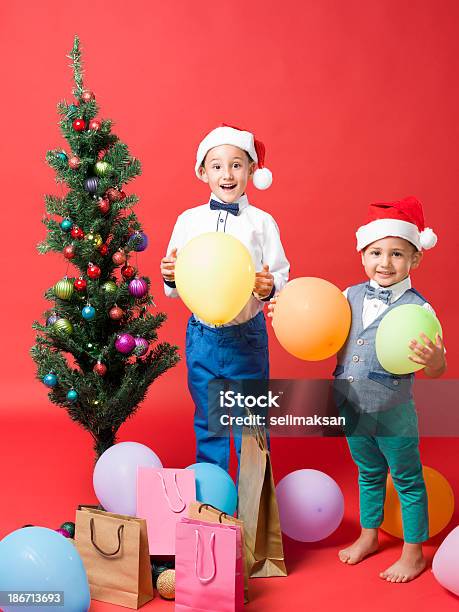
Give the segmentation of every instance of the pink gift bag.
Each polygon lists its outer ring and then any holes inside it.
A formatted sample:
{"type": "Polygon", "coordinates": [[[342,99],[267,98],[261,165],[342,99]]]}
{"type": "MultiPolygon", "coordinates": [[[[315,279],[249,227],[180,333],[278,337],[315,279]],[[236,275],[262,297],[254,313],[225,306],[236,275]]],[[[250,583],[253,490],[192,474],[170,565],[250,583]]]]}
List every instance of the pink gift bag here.
{"type": "Polygon", "coordinates": [[[137,474],[137,509],[136,516],[146,520],[150,555],[175,555],[176,524],[183,517],[187,517],[189,504],[196,499],[195,474],[193,470],[182,469],[161,469],[146,467],[139,467],[137,474]]]}
{"type": "Polygon", "coordinates": [[[206,522],[183,518],[177,523],[176,540],[176,555],[175,570],[176,574],[175,595],[175,612],[216,612],[241,612],[244,606],[244,579],[241,532],[240,526],[206,522]]]}

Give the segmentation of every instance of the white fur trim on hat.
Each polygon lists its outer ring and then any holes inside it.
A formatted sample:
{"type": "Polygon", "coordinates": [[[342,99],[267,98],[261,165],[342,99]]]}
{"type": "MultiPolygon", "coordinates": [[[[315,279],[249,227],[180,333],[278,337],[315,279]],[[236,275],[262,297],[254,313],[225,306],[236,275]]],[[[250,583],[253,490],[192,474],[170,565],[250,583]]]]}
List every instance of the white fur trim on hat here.
{"type": "Polygon", "coordinates": [[[357,241],[357,251],[360,251],[374,241],[390,236],[400,237],[408,241],[414,245],[419,252],[424,248],[431,248],[429,247],[423,247],[421,240],[421,235],[416,225],[412,223],[403,220],[386,218],[375,220],[359,228],[356,233],[357,241]]]}
{"type": "Polygon", "coordinates": [[[199,145],[197,152],[195,170],[197,177],[201,179],[199,169],[209,150],[217,146],[226,144],[235,146],[247,152],[253,161],[257,163],[258,159],[254,143],[254,135],[250,132],[236,129],[228,126],[214,128],[202,141],[199,145]]]}
{"type": "Polygon", "coordinates": [[[262,190],[268,189],[272,183],[272,175],[271,171],[267,168],[259,168],[255,170],[253,177],[253,183],[256,188],[262,190]]]}

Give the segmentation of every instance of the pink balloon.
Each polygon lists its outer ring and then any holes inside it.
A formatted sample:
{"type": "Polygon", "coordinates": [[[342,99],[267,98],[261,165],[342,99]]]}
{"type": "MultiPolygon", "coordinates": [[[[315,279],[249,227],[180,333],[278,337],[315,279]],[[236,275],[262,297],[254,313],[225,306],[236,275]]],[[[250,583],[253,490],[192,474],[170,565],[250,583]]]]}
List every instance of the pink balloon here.
{"type": "Polygon", "coordinates": [[[305,542],[315,542],[325,538],[335,531],[340,524],[344,513],[344,499],[340,487],[331,477],[320,471],[312,469],[301,469],[288,474],[279,482],[276,488],[282,531],[292,539],[305,542]]]}
{"type": "Polygon", "coordinates": [[[114,445],[105,451],[98,460],[95,466],[93,476],[93,484],[96,495],[103,508],[110,512],[132,516],[136,516],[136,500],[137,470],[138,466],[159,468],[163,467],[159,457],[149,448],[142,444],[134,442],[123,442],[114,445]]]}
{"type": "Polygon", "coordinates": [[[432,570],[435,577],[442,586],[459,596],[459,525],[449,533],[438,549],[432,561],[432,570]]]}

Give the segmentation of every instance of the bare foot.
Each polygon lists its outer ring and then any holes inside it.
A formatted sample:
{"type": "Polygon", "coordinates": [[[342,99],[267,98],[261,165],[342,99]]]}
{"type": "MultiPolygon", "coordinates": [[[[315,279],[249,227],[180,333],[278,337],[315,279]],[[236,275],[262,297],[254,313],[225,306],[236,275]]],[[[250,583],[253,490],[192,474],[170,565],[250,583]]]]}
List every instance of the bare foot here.
{"type": "Polygon", "coordinates": [[[352,564],[357,564],[369,555],[377,551],[379,546],[378,539],[378,529],[368,529],[362,528],[361,534],[357,540],[348,547],[339,551],[339,558],[343,563],[352,564]]]}
{"type": "Polygon", "coordinates": [[[426,566],[426,561],[423,555],[422,548],[422,544],[414,544],[404,543],[402,554],[399,560],[380,574],[381,578],[389,582],[396,583],[404,583],[412,580],[422,573],[426,566]]]}

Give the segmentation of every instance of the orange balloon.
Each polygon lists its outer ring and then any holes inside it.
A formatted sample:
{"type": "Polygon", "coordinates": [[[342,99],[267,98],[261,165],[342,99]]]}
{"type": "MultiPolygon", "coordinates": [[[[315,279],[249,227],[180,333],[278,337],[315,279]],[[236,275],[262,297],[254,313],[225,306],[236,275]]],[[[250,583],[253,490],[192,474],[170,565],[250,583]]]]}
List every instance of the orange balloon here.
{"type": "MultiPolygon", "coordinates": [[[[444,529],[451,520],[454,510],[454,494],[450,485],[444,476],[433,468],[423,466],[423,473],[427,491],[428,501],[429,531],[429,537],[434,536],[444,529]]],[[[403,539],[403,533],[401,509],[397,493],[391,477],[389,473],[387,480],[387,489],[384,510],[384,521],[381,528],[388,533],[396,537],[403,539]]]]}
{"type": "Polygon", "coordinates": [[[337,353],[345,342],[349,332],[351,321],[351,310],[348,302],[338,287],[327,281],[319,278],[309,277],[302,277],[290,281],[279,294],[273,316],[273,327],[277,338],[282,346],[291,354],[301,359],[311,361],[323,360],[337,353]]]}

